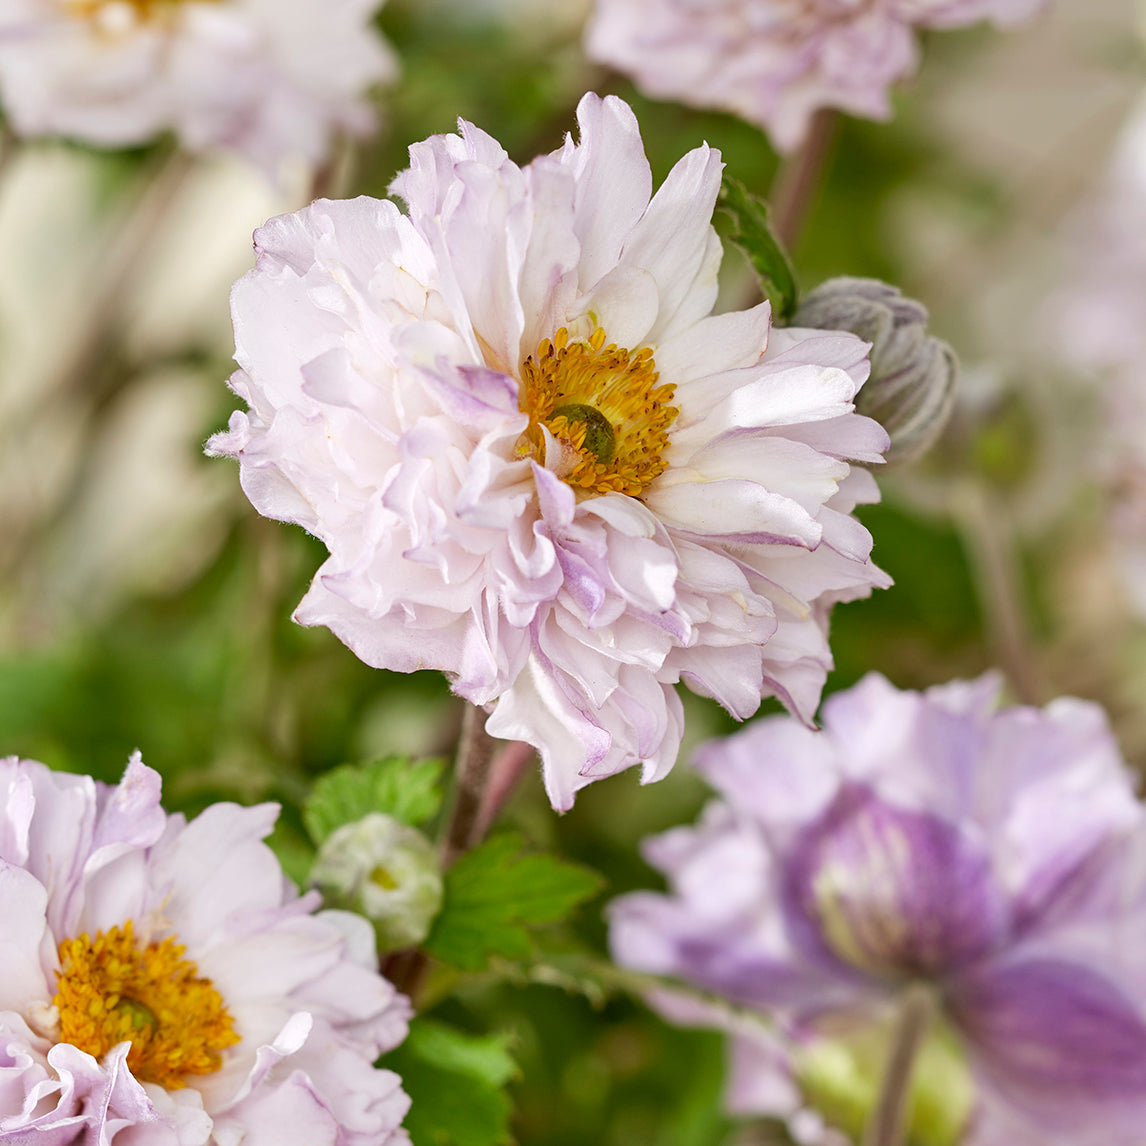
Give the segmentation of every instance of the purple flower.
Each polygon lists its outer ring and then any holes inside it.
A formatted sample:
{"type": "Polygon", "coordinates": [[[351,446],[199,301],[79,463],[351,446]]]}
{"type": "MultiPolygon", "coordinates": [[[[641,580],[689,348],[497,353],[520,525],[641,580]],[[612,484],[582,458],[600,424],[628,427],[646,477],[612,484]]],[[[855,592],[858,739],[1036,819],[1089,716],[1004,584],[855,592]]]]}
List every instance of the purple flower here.
{"type": "Polygon", "coordinates": [[[738,1005],[771,1013],[781,1040],[719,1011],[669,996],[658,1002],[676,1021],[718,1023],[735,1034],[731,1106],[761,1113],[792,1113],[802,1054],[817,1039],[884,1020],[907,983],[931,982],[974,1077],[975,1099],[964,1140],[975,1145],[1068,1142],[1073,1146],[1140,1142],[1146,1095],[1146,819],[1099,707],[1063,698],[1041,710],[1019,707],[996,711],[994,678],[901,693],[876,674],[824,704],[824,732],[814,732],[788,717],[770,718],[699,750],[695,763],[724,797],[708,806],[699,825],[675,829],[648,842],[645,855],[668,876],[671,894],[635,893],[613,904],[612,941],[616,959],[625,965],[690,981],[738,1005]]]}

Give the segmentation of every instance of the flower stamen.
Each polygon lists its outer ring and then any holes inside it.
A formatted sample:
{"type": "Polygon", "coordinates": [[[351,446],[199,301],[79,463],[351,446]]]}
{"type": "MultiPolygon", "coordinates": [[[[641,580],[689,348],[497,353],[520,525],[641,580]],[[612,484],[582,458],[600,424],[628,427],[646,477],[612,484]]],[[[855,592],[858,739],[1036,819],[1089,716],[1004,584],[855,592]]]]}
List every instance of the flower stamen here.
{"type": "Polygon", "coordinates": [[[172,16],[187,0],[67,0],[66,8],[71,16],[91,22],[99,32],[112,36],[122,35],[143,24],[159,22],[172,16]]]}
{"type": "Polygon", "coordinates": [[[60,1039],[100,1059],[120,1042],[131,1041],[127,1064],[135,1078],[176,1090],[186,1085],[184,1076],[208,1074],[221,1068],[222,1050],[240,1041],[223,1000],[209,979],[199,977],[196,965],[183,957],[185,948],[172,938],[137,947],[131,920],[122,926],[98,932],[94,940],[84,933],[59,945],[60,969],[54,1003],[59,1012],[60,1039]]]}
{"type": "Polygon", "coordinates": [[[668,465],[663,455],[668,443],[668,430],[680,411],[670,403],[676,388],[670,384],[660,385],[652,350],[646,347],[635,351],[605,342],[605,332],[597,326],[587,340],[570,341],[567,328],[561,328],[522,363],[519,408],[529,415],[529,424],[517,449],[521,456],[531,456],[544,465],[546,460],[546,439],[542,426],[565,448],[566,457],[558,460],[555,470],[570,486],[593,493],[621,492],[637,498],[668,465]]]}

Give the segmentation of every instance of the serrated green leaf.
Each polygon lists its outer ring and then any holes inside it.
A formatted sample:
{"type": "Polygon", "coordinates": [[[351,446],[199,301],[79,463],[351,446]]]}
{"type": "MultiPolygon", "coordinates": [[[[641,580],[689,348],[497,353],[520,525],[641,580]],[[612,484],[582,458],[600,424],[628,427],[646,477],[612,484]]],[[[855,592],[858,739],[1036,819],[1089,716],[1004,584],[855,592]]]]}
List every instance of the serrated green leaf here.
{"type": "Polygon", "coordinates": [[[772,303],[774,316],[781,321],[788,319],[794,311],[799,296],[794,270],[789,256],[771,227],[767,203],[748,191],[742,183],[725,174],[718,200],[715,222],[720,233],[743,250],[759,276],[762,289],[772,303]]]}
{"type": "Polygon", "coordinates": [[[383,1059],[381,1064],[399,1073],[412,1104],[404,1122],[414,1146],[503,1146],[511,1140],[509,1125],[512,1106],[502,1087],[519,1072],[507,1048],[508,1036],[500,1034],[475,1036],[439,1022],[423,1018],[413,1021],[406,1041],[383,1059]]]}
{"type": "Polygon", "coordinates": [[[338,827],[360,820],[371,812],[381,812],[414,827],[424,822],[437,812],[443,802],[440,781],[445,761],[435,759],[412,762],[408,757],[388,756],[383,759],[360,765],[342,765],[318,779],[303,809],[303,821],[318,846],[338,827]]]}
{"type": "Polygon", "coordinates": [[[527,959],[534,949],[528,927],[556,922],[567,916],[577,905],[595,895],[603,884],[599,876],[588,869],[547,855],[518,856],[523,842],[517,835],[498,836],[462,856],[445,874],[443,906],[424,948],[437,959],[461,970],[481,970],[495,953],[510,959],[527,959]]]}

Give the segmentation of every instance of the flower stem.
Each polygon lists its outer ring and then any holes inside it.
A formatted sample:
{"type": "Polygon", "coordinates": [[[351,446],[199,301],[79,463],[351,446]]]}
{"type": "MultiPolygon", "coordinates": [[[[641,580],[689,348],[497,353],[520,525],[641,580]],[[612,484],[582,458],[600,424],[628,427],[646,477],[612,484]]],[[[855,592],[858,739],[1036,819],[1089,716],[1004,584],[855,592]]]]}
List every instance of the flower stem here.
{"type": "Polygon", "coordinates": [[[535,750],[532,745],[516,741],[508,743],[495,757],[490,769],[487,785],[482,795],[475,824],[475,830],[478,840],[485,835],[516,788],[535,756],[535,750]]]}
{"type": "Polygon", "coordinates": [[[340,134],[335,138],[331,147],[329,157],[313,172],[308,193],[308,202],[321,198],[334,199],[344,198],[354,179],[358,158],[357,148],[354,140],[345,134],[340,134]]]}
{"type": "Polygon", "coordinates": [[[988,628],[995,657],[1005,673],[1017,699],[1024,704],[1039,704],[1043,698],[1044,689],[1025,611],[1011,529],[1003,508],[989,505],[986,493],[978,481],[966,482],[954,499],[954,509],[988,628]]]}
{"type": "Polygon", "coordinates": [[[8,125],[4,124],[0,128],[0,181],[1,183],[12,167],[15,160],[20,152],[20,141],[8,125]]]}
{"type": "Polygon", "coordinates": [[[149,256],[196,162],[195,157],[181,149],[173,149],[159,159],[144,178],[143,186],[123,208],[107,240],[98,279],[91,287],[92,306],[75,333],[60,366],[53,388],[65,393],[83,393],[104,406],[121,389],[130,373],[121,363],[117,375],[97,385],[93,383],[94,368],[102,362],[115,362],[133,289],[137,287],[138,272],[149,256]]]}
{"type": "Polygon", "coordinates": [[[806,140],[796,152],[782,162],[769,193],[770,215],[774,231],[785,247],[791,250],[798,238],[810,207],[826,171],[835,136],[839,115],[834,109],[820,109],[814,114],[806,140]]]}
{"type": "Polygon", "coordinates": [[[443,867],[448,867],[455,859],[479,841],[484,830],[479,814],[493,759],[494,742],[485,730],[486,713],[471,703],[465,710],[455,766],[455,797],[443,844],[443,867]]]}
{"type": "Polygon", "coordinates": [[[89,475],[97,439],[97,427],[116,398],[135,375],[122,353],[125,319],[140,266],[147,260],[196,161],[187,152],[171,149],[158,156],[140,179],[141,186],[128,195],[110,225],[102,246],[98,276],[87,291],[91,301],[84,314],[66,330],[41,388],[42,401],[68,404],[82,430],[75,466],[51,504],[21,528],[9,529],[0,546],[0,571],[5,573],[58,525],[89,475]]]}
{"type": "Polygon", "coordinates": [[[877,1102],[864,1131],[862,1146],[904,1146],[909,1124],[911,1083],[919,1052],[925,1040],[935,1009],[935,999],[932,990],[925,984],[913,983],[903,992],[898,1016],[877,1102]]]}
{"type": "MultiPolygon", "coordinates": [[[[485,731],[486,715],[478,706],[466,705],[456,758],[454,801],[442,840],[442,867],[447,868],[460,856],[480,842],[511,794],[533,754],[532,746],[512,741],[495,758],[493,738],[485,731]]],[[[412,997],[416,997],[429,969],[428,957],[420,949],[394,953],[384,962],[383,973],[400,990],[412,997]]]]}

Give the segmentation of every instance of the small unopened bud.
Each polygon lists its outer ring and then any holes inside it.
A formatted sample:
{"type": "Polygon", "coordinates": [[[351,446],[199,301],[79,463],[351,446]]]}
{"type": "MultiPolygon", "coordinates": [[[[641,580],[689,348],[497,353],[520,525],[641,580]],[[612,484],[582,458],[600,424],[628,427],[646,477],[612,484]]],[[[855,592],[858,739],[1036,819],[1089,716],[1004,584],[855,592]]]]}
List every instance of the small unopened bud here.
{"type": "Polygon", "coordinates": [[[870,377],[856,397],[857,411],[883,424],[891,439],[888,462],[912,461],[928,449],[943,429],[951,410],[959,363],[950,345],[927,334],[928,312],[923,305],[902,295],[899,290],[877,279],[841,277],[826,281],[803,298],[791,325],[822,329],[847,330],[872,343],[870,377]]]}
{"type": "Polygon", "coordinates": [[[311,883],[321,891],[327,906],[356,911],[373,921],[381,952],[415,946],[425,939],[442,902],[442,879],[437,852],[423,833],[382,813],[372,813],[360,820],[337,829],[323,842],[311,872],[311,883]]]}

